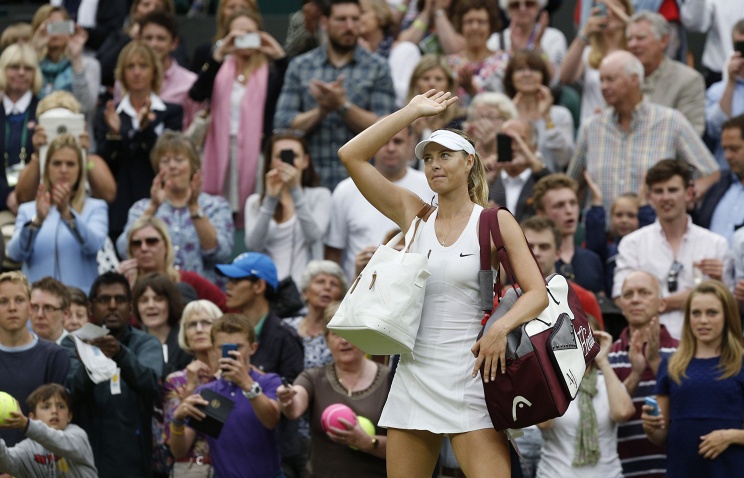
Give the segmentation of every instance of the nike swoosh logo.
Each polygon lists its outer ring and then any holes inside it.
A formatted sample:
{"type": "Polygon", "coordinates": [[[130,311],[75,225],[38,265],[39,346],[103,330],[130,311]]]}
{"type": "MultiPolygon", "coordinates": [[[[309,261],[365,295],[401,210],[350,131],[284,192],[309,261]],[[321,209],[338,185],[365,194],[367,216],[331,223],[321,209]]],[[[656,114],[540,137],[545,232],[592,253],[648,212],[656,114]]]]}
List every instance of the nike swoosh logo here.
{"type": "Polygon", "coordinates": [[[465,257],[475,255],[473,254],[466,254],[460,253],[460,257],[465,257]]]}

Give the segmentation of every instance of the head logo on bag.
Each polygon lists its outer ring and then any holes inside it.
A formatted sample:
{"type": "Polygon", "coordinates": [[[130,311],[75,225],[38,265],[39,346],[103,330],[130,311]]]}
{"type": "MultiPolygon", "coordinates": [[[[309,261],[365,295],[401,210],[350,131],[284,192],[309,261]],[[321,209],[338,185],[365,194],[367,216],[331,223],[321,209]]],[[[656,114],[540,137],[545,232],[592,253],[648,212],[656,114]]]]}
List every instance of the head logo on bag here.
{"type": "Polygon", "coordinates": [[[521,396],[516,396],[513,401],[512,411],[513,419],[516,423],[517,417],[516,413],[517,411],[517,407],[522,408],[526,405],[530,408],[532,406],[531,402],[525,398],[521,396]]]}

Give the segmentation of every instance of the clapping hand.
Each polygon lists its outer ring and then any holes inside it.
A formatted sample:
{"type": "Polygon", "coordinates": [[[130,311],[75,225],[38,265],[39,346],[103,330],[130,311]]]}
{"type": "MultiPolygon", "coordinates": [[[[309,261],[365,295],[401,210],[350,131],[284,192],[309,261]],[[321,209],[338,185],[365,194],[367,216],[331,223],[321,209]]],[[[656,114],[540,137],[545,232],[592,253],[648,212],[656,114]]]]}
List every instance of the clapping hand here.
{"type": "Polygon", "coordinates": [[[39,223],[43,223],[48,214],[50,208],[51,202],[51,195],[46,189],[45,185],[43,183],[39,185],[37,190],[36,201],[36,213],[37,219],[39,223]]]}
{"type": "Polygon", "coordinates": [[[202,182],[203,178],[201,170],[197,170],[192,176],[190,180],[189,187],[189,195],[187,203],[190,206],[194,208],[198,208],[198,199],[202,189],[202,182]]]}
{"type": "Polygon", "coordinates": [[[116,111],[113,100],[109,100],[106,104],[104,112],[104,119],[110,133],[117,135],[121,132],[121,119],[116,111]]]}
{"type": "Polygon", "coordinates": [[[586,182],[591,195],[591,202],[592,206],[603,206],[603,193],[599,185],[595,182],[593,180],[588,172],[589,171],[584,171],[584,178],[586,182]]]}
{"type": "Polygon", "coordinates": [[[139,122],[139,129],[142,130],[146,129],[150,122],[155,119],[155,114],[151,112],[151,108],[152,104],[149,97],[145,99],[143,107],[139,111],[137,115],[139,122]]]}

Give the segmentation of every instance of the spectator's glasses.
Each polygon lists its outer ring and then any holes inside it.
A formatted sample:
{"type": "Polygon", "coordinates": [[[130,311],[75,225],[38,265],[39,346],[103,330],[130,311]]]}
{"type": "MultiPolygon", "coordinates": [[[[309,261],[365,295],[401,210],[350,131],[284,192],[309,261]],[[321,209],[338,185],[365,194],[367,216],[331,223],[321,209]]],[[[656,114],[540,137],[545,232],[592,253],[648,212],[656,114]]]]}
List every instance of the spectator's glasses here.
{"type": "Polygon", "coordinates": [[[518,10],[522,8],[527,9],[534,8],[538,5],[536,0],[522,0],[520,1],[513,1],[508,3],[508,10],[518,10]]]}
{"type": "Polygon", "coordinates": [[[55,312],[62,311],[64,307],[56,307],[49,304],[40,305],[38,304],[31,304],[30,306],[31,310],[34,314],[38,314],[39,311],[42,310],[44,315],[50,315],[55,312]]]}
{"type": "Polygon", "coordinates": [[[670,293],[676,292],[678,288],[678,278],[679,274],[683,268],[683,264],[677,261],[674,261],[668,273],[667,278],[667,288],[670,293]]]}
{"type": "Polygon", "coordinates": [[[93,301],[101,305],[106,305],[110,304],[112,300],[118,305],[124,304],[128,302],[128,299],[126,295],[101,295],[94,298],[93,301]]]}
{"type": "Polygon", "coordinates": [[[131,247],[135,249],[142,248],[143,242],[149,247],[153,247],[159,243],[161,239],[157,237],[150,237],[143,239],[135,239],[131,240],[131,247]]]}
{"type": "Polygon", "coordinates": [[[204,330],[210,329],[214,321],[210,319],[203,319],[199,320],[196,320],[185,323],[185,328],[188,330],[198,330],[199,326],[204,330]]]}

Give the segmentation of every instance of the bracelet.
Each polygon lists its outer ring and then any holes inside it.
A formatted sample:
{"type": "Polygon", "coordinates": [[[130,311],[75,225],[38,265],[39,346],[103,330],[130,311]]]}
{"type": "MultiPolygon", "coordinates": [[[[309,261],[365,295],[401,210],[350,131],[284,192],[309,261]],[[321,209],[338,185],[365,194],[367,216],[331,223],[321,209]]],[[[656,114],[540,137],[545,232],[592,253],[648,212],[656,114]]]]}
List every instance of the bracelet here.
{"type": "Polygon", "coordinates": [[[185,431],[185,429],[184,425],[176,426],[175,427],[172,421],[169,426],[171,434],[174,435],[181,436],[179,435],[184,435],[185,431]]]}
{"type": "Polygon", "coordinates": [[[581,31],[580,31],[577,36],[584,44],[589,44],[590,42],[590,40],[588,36],[586,35],[581,31]]]}
{"type": "Polygon", "coordinates": [[[170,422],[171,424],[175,424],[179,426],[184,426],[185,424],[185,422],[174,417],[173,417],[170,422]]]}
{"type": "Polygon", "coordinates": [[[413,22],[413,27],[418,29],[422,31],[423,32],[427,32],[428,30],[428,24],[418,18],[416,18],[413,22]]]}

